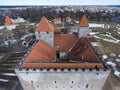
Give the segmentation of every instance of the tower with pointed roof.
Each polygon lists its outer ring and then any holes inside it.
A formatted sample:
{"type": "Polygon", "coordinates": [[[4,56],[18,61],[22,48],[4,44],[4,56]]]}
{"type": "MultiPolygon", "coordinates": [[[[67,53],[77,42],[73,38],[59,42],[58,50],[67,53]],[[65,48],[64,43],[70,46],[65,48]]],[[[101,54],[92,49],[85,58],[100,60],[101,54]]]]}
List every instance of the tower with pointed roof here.
{"type": "Polygon", "coordinates": [[[78,31],[78,37],[80,38],[87,35],[89,32],[89,26],[87,18],[84,14],[79,22],[78,31]]]}
{"type": "Polygon", "coordinates": [[[36,29],[35,30],[35,35],[37,40],[42,40],[43,41],[52,47],[53,47],[54,33],[54,26],[50,23],[49,22],[45,17],[42,17],[42,18],[39,23],[36,29]]]}

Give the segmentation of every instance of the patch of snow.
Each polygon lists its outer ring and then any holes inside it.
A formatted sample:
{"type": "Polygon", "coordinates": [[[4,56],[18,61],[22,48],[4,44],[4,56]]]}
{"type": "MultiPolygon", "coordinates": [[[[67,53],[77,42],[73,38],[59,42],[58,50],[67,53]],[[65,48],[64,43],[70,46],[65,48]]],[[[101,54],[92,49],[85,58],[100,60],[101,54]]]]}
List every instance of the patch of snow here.
{"type": "Polygon", "coordinates": [[[14,73],[2,73],[2,75],[14,76],[16,76],[16,74],[14,73]]]}
{"type": "Polygon", "coordinates": [[[11,39],[4,42],[4,44],[8,46],[9,44],[13,44],[17,43],[17,40],[13,39],[11,39]]]}
{"type": "Polygon", "coordinates": [[[108,59],[108,56],[106,55],[102,55],[103,60],[104,59],[108,59]]]}
{"type": "Polygon", "coordinates": [[[101,24],[91,23],[90,22],[89,27],[95,27],[100,28],[104,28],[104,24],[101,24]]]}
{"type": "Polygon", "coordinates": [[[100,32],[91,32],[88,34],[93,35],[98,34],[100,32]]]}
{"type": "Polygon", "coordinates": [[[116,32],[119,34],[120,34],[120,32],[116,32]]]}
{"type": "Polygon", "coordinates": [[[110,61],[109,61],[105,63],[109,65],[115,67],[116,67],[116,64],[110,61]]]}
{"type": "Polygon", "coordinates": [[[7,30],[12,30],[16,28],[16,25],[8,25],[10,26],[6,26],[7,30]]]}
{"type": "Polygon", "coordinates": [[[37,23],[31,23],[29,24],[25,24],[27,25],[32,25],[33,26],[37,23]]]}
{"type": "Polygon", "coordinates": [[[4,82],[8,82],[9,80],[4,79],[0,79],[0,81],[4,82]]]}
{"type": "Polygon", "coordinates": [[[0,55],[0,59],[1,59],[5,56],[3,55],[4,54],[0,55]]]}
{"type": "Polygon", "coordinates": [[[0,26],[0,30],[6,27],[4,26],[0,26]]]}
{"type": "Polygon", "coordinates": [[[115,76],[120,77],[120,72],[119,71],[115,71],[114,74],[115,76]]]}
{"type": "Polygon", "coordinates": [[[120,62],[120,59],[116,59],[117,62],[120,62]]]}
{"type": "Polygon", "coordinates": [[[118,40],[112,40],[99,37],[95,35],[94,37],[101,39],[108,42],[117,43],[118,44],[119,43],[118,40]]]}
{"type": "Polygon", "coordinates": [[[120,58],[120,55],[117,56],[120,58]]]}

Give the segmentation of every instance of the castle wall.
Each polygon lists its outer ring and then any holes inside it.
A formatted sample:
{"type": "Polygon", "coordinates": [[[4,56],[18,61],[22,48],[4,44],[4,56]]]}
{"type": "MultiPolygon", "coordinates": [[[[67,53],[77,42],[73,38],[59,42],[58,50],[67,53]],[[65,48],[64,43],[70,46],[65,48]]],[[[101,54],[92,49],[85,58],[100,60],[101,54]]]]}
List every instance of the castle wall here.
{"type": "Polygon", "coordinates": [[[43,41],[52,47],[53,47],[54,37],[54,33],[52,32],[35,32],[36,39],[38,40],[42,40],[43,41]]]}
{"type": "Polygon", "coordinates": [[[87,35],[89,32],[89,27],[80,27],[79,25],[78,30],[78,37],[80,38],[87,35]]]}
{"type": "Polygon", "coordinates": [[[39,70],[41,69],[35,70],[31,70],[33,69],[26,70],[24,69],[19,71],[17,68],[16,70],[15,70],[18,77],[24,89],[25,90],[102,90],[103,87],[108,76],[110,72],[108,69],[107,71],[99,70],[100,71],[92,70],[92,71],[85,69],[85,71],[84,71],[80,69],[77,70],[77,71],[74,69],[68,70],[70,69],[63,69],[65,70],[58,69],[56,70],[52,69],[46,70],[48,69],[39,70]]]}

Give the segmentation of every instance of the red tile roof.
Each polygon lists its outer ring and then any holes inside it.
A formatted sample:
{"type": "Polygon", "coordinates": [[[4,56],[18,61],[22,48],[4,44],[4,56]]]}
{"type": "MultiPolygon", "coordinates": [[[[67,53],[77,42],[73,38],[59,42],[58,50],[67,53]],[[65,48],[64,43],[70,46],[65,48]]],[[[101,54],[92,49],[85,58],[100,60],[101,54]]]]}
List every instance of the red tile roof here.
{"type": "Polygon", "coordinates": [[[38,41],[38,42],[32,50],[25,60],[24,63],[35,63],[44,62],[48,62],[52,60],[55,60],[55,49],[51,47],[41,40],[42,41],[38,41]]]}
{"type": "Polygon", "coordinates": [[[9,16],[6,16],[5,22],[6,20],[5,24],[6,26],[11,25],[15,24],[14,23],[10,18],[9,16]]]}
{"type": "Polygon", "coordinates": [[[82,38],[78,40],[78,41],[74,46],[69,53],[69,56],[70,60],[81,62],[97,63],[100,63],[100,61],[98,57],[95,53],[92,48],[88,42],[85,38],[82,38]]]}
{"type": "Polygon", "coordinates": [[[63,52],[67,52],[75,42],[78,38],[77,35],[73,34],[55,34],[54,39],[54,46],[60,46],[60,51],[63,52]]]}
{"type": "Polygon", "coordinates": [[[79,26],[89,26],[87,18],[84,14],[83,16],[79,22],[79,26]]]}
{"type": "Polygon", "coordinates": [[[54,26],[51,24],[49,22],[45,17],[41,17],[43,18],[40,20],[39,24],[35,30],[35,32],[53,32],[54,30],[54,26]]]}

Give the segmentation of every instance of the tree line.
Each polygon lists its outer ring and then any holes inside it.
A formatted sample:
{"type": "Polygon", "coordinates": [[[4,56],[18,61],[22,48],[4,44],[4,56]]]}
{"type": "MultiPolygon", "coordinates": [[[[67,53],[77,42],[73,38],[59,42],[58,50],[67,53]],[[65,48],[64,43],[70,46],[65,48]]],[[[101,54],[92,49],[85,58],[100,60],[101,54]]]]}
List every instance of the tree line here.
{"type": "Polygon", "coordinates": [[[96,21],[102,21],[113,22],[111,21],[116,22],[120,22],[120,12],[113,12],[107,11],[109,12],[103,11],[92,12],[88,10],[81,11],[79,10],[74,11],[70,10],[64,10],[63,8],[63,11],[56,11],[56,9],[52,8],[27,8],[25,9],[3,9],[5,10],[1,9],[0,10],[0,24],[4,24],[5,20],[5,16],[9,16],[14,19],[16,19],[18,16],[24,18],[26,20],[28,20],[34,22],[40,22],[38,21],[42,18],[41,17],[45,16],[47,19],[52,20],[55,18],[62,17],[60,18],[64,18],[68,16],[69,16],[74,19],[77,20],[78,20],[83,16],[81,15],[86,14],[86,16],[87,16],[89,20],[96,21]]]}

